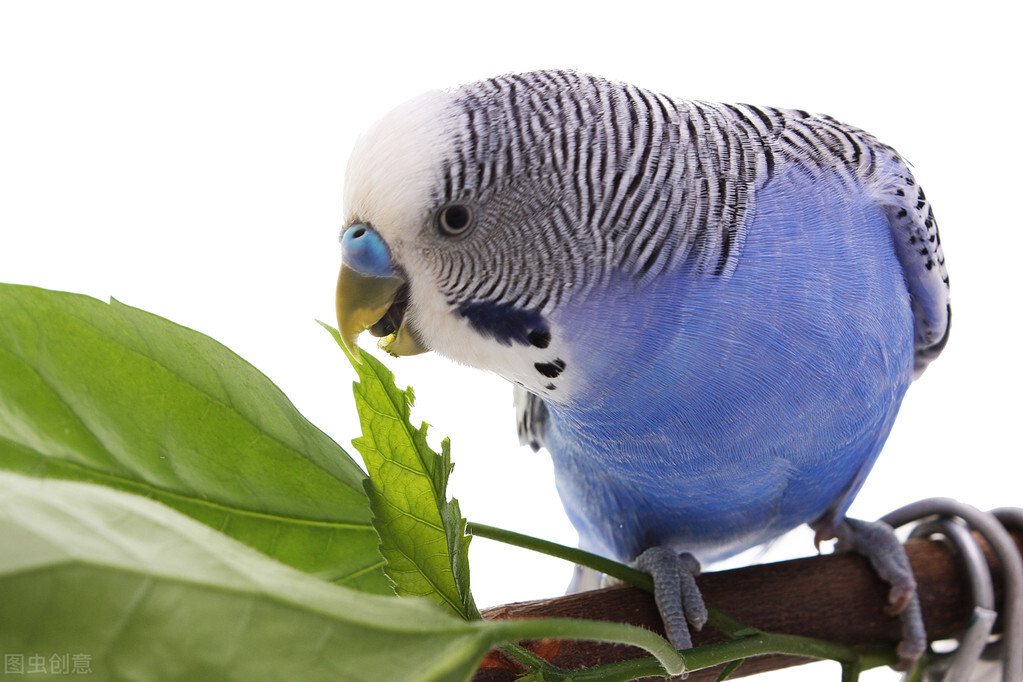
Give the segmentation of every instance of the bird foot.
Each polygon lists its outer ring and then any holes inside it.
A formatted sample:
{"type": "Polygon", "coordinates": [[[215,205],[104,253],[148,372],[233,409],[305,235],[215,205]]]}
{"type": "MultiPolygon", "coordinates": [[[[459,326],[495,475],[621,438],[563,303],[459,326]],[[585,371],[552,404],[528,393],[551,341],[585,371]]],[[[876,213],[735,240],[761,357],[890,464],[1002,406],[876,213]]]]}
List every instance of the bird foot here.
{"type": "Polygon", "coordinates": [[[909,669],[927,648],[927,640],[915,578],[905,550],[891,526],[883,522],[869,522],[847,518],[837,523],[826,522],[815,526],[817,543],[832,537],[837,538],[840,544],[850,547],[868,559],[878,576],[890,586],[888,613],[900,615],[902,627],[902,640],[896,649],[901,661],[897,668],[903,670],[909,669]]]}
{"type": "Polygon", "coordinates": [[[650,575],[654,583],[654,597],[663,621],[668,641],[678,650],[693,648],[689,625],[699,632],[708,618],[706,606],[695,580],[700,571],[700,565],[693,555],[687,553],[677,554],[667,547],[652,547],[641,553],[633,563],[634,567],[650,575]]]}

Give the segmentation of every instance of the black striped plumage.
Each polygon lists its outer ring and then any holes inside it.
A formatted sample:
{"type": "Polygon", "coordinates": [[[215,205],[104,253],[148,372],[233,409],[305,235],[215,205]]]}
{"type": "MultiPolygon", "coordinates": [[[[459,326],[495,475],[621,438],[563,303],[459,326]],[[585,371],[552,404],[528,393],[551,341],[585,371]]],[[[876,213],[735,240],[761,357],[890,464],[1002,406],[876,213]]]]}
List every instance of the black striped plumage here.
{"type": "MultiPolygon", "coordinates": [[[[527,309],[548,310],[567,294],[602,285],[613,271],[648,279],[682,264],[709,275],[729,276],[741,252],[746,227],[756,210],[756,194],[782,163],[815,176],[824,171],[855,192],[871,191],[905,213],[892,216],[893,227],[932,247],[926,257],[944,273],[937,231],[927,205],[916,206],[915,196],[899,198],[899,183],[913,179],[900,156],[869,134],[828,117],[795,110],[674,99],[633,86],[564,70],[505,75],[454,90],[456,153],[446,161],[434,205],[465,201],[477,206],[484,231],[488,221],[519,225],[519,231],[494,230],[495,239],[482,239],[471,253],[452,248],[441,286],[450,302],[482,298],[527,309]]],[[[924,327],[945,328],[940,320],[925,321],[924,327]]]]}

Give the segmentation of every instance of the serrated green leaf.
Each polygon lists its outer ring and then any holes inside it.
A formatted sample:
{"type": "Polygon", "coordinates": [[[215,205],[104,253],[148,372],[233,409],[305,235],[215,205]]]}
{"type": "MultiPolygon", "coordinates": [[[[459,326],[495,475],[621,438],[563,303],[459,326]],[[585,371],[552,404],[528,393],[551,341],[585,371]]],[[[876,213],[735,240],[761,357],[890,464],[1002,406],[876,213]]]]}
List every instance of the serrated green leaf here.
{"type": "Polygon", "coordinates": [[[0,473],[0,650],[7,656],[43,656],[48,666],[51,656],[79,656],[96,680],[319,680],[457,682],[470,679],[487,649],[510,641],[548,637],[618,641],[651,649],[672,674],[681,671],[681,659],[662,638],[642,629],[611,623],[557,619],[466,621],[454,617],[427,601],[374,595],[327,583],[275,561],[157,502],[97,485],[0,473]]]}
{"type": "MultiPolygon", "coordinates": [[[[456,499],[446,500],[446,488],[451,468],[449,440],[443,439],[440,455],[427,446],[427,424],[417,429],[409,422],[414,397],[411,388],[402,391],[395,386],[393,375],[377,360],[365,353],[358,362],[344,350],[361,380],[354,384],[355,400],[364,434],[353,443],[362,456],[370,477],[366,485],[374,515],[374,524],[381,538],[381,551],[387,562],[386,571],[399,595],[428,597],[462,618],[480,618],[469,588],[468,539],[456,499]]],[[[324,325],[343,349],[337,330],[324,325]]]]}
{"type": "Polygon", "coordinates": [[[392,592],[383,572],[361,470],[337,444],[302,417],[275,385],[245,361],[209,337],[112,300],[109,305],[85,296],[12,285],[0,285],[0,468],[40,477],[96,482],[156,499],[284,562],[325,579],[372,592],[392,592]]]}

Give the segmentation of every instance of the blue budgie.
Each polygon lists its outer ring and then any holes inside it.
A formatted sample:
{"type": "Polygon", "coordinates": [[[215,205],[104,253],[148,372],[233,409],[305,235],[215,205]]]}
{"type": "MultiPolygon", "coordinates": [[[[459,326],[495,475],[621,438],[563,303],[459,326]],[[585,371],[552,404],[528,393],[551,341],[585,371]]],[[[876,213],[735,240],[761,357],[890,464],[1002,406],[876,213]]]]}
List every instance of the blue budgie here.
{"type": "Polygon", "coordinates": [[[680,648],[690,644],[688,624],[699,628],[706,616],[692,576],[699,566],[771,540],[802,523],[812,524],[819,540],[839,537],[866,555],[892,588],[890,598],[905,622],[901,656],[912,661],[926,645],[912,571],[890,527],[844,516],[886,440],[908,385],[946,345],[950,319],[948,276],[931,206],[901,156],[872,136],[835,119],[798,110],[680,100],[575,72],[543,71],[505,76],[422,95],[387,114],[357,142],[347,169],[338,312],[342,338],[355,353],[357,335],[368,328],[396,356],[432,350],[515,383],[520,431],[523,441],[551,453],[560,497],[585,549],[638,565],[652,574],[670,640],[680,648]]]}

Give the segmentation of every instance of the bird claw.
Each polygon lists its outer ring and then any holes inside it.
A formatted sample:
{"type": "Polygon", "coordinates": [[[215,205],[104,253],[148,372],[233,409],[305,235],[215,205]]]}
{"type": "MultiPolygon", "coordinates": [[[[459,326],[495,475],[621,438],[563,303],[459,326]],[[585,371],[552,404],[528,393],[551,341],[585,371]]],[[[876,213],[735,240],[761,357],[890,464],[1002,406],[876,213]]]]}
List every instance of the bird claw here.
{"type": "Polygon", "coordinates": [[[667,637],[672,646],[679,650],[693,648],[689,625],[698,631],[702,629],[708,618],[706,606],[695,580],[700,571],[700,565],[693,555],[687,553],[677,554],[667,547],[652,547],[641,553],[633,563],[636,568],[650,575],[654,583],[654,597],[663,621],[667,637]]]}
{"type": "Polygon", "coordinates": [[[890,586],[888,612],[893,615],[899,615],[902,626],[902,640],[897,648],[901,661],[897,668],[908,669],[926,650],[927,640],[915,578],[905,550],[891,526],[883,522],[868,522],[847,518],[829,528],[834,537],[868,559],[878,576],[890,586]]]}

